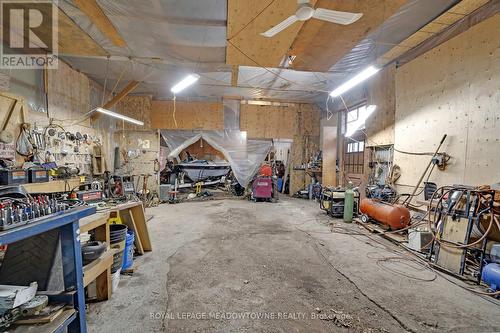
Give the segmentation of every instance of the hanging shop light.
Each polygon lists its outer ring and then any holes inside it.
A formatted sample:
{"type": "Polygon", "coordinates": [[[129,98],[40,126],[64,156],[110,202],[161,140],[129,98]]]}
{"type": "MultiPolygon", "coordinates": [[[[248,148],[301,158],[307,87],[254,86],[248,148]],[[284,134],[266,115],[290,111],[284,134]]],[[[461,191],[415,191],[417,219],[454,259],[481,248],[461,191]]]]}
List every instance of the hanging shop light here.
{"type": "Polygon", "coordinates": [[[373,66],[370,66],[355,76],[354,77],[337,88],[330,93],[330,96],[335,97],[337,97],[341,95],[360,83],[364,81],[378,72],[380,69],[373,66]]]}
{"type": "Polygon", "coordinates": [[[171,92],[175,94],[178,93],[186,88],[191,85],[195,83],[200,77],[199,75],[195,74],[190,74],[171,88],[171,92]]]}
{"type": "Polygon", "coordinates": [[[109,116],[123,120],[140,126],[143,126],[144,124],[143,122],[115,112],[105,109],[101,107],[97,107],[92,111],[91,112],[95,111],[109,116]]]}

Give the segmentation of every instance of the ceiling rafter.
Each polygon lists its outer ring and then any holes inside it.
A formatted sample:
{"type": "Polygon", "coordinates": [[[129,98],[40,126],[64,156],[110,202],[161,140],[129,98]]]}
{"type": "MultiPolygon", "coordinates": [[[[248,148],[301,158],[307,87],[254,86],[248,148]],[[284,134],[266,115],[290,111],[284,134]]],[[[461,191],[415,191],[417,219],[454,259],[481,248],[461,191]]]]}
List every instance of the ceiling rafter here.
{"type": "Polygon", "coordinates": [[[100,31],[115,45],[119,47],[126,47],[127,45],[125,41],[118,31],[95,0],[74,0],[75,5],[84,13],[87,15],[91,22],[95,24],[100,31]]]}

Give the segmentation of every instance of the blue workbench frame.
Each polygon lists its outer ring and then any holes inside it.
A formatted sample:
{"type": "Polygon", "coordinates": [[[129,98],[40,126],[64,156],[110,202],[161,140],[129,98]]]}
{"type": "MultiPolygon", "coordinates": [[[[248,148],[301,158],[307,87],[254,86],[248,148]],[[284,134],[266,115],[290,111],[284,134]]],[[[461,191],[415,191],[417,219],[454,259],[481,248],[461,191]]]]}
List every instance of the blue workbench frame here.
{"type": "Polygon", "coordinates": [[[68,326],[68,332],[75,332],[86,333],[85,300],[83,282],[83,273],[79,231],[79,219],[93,214],[97,211],[95,207],[79,207],[23,226],[0,232],[0,245],[8,244],[46,232],[55,229],[60,229],[62,259],[65,291],[75,291],[73,298],[73,303],[77,314],[68,318],[72,320],[65,321],[57,331],[61,331],[68,326]]]}

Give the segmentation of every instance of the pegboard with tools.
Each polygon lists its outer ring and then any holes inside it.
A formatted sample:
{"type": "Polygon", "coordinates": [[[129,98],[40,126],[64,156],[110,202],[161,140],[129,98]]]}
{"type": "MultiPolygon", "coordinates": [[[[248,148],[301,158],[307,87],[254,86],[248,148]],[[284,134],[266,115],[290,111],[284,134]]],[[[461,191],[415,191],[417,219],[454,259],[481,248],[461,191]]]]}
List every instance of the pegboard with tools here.
{"type": "Polygon", "coordinates": [[[101,138],[94,135],[93,129],[88,129],[89,133],[67,130],[63,126],[55,124],[51,124],[44,126],[35,123],[32,125],[23,124],[21,132],[16,143],[16,149],[17,153],[23,156],[28,156],[33,155],[36,160],[43,163],[55,162],[59,166],[68,166],[78,169],[80,175],[92,173],[92,157],[93,147],[97,145],[101,145],[101,138]]]}

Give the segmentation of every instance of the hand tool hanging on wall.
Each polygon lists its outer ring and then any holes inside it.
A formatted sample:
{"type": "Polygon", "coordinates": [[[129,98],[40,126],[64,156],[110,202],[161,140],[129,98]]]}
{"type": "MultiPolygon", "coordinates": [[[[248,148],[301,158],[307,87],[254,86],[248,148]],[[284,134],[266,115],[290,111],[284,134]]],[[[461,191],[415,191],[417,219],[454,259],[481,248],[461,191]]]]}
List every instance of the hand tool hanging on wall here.
{"type": "Polygon", "coordinates": [[[21,127],[21,131],[17,140],[16,149],[17,153],[20,155],[25,156],[29,156],[33,155],[35,148],[33,144],[33,140],[30,133],[28,124],[22,124],[21,127]]]}
{"type": "Polygon", "coordinates": [[[422,174],[414,188],[414,189],[410,196],[405,200],[404,205],[408,207],[410,204],[413,198],[416,194],[425,176],[429,170],[429,169],[434,162],[433,162],[436,158],[442,145],[444,142],[448,134],[444,134],[437,148],[429,162],[423,174],[422,174]]]}
{"type": "Polygon", "coordinates": [[[17,104],[17,99],[14,99],[14,100],[8,111],[0,132],[0,142],[7,143],[12,143],[14,138],[13,137],[12,133],[10,131],[6,131],[6,128],[10,121],[10,119],[14,111],[17,104]]]}

